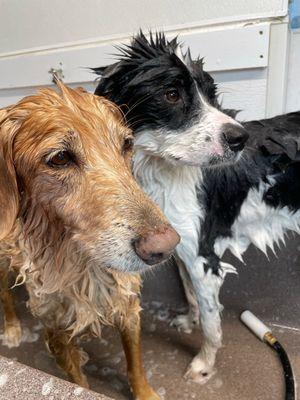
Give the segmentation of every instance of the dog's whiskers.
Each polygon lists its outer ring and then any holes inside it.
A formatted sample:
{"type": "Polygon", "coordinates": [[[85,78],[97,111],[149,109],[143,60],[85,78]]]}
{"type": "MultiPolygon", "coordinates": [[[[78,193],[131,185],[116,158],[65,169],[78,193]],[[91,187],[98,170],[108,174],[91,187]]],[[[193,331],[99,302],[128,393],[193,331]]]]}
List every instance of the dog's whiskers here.
{"type": "Polygon", "coordinates": [[[127,114],[131,113],[134,109],[145,101],[152,96],[150,95],[152,94],[147,94],[145,95],[135,102],[132,106],[128,107],[128,109],[126,113],[125,112],[124,116],[126,119],[127,114]]]}

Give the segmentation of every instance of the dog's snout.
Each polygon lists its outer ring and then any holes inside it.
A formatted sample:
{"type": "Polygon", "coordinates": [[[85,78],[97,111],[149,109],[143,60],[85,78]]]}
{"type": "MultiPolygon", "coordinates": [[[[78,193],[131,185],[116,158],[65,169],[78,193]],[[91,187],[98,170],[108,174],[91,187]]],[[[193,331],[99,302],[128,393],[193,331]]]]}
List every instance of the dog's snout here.
{"type": "Polygon", "coordinates": [[[231,150],[236,152],[242,150],[249,136],[247,132],[242,126],[238,125],[229,124],[224,126],[224,128],[222,133],[225,140],[231,150]]]}
{"type": "Polygon", "coordinates": [[[179,242],[180,238],[176,231],[169,225],[160,229],[154,231],[150,231],[149,233],[138,238],[133,242],[133,246],[136,253],[145,263],[149,265],[153,265],[163,261],[169,257],[171,253],[179,242]]]}

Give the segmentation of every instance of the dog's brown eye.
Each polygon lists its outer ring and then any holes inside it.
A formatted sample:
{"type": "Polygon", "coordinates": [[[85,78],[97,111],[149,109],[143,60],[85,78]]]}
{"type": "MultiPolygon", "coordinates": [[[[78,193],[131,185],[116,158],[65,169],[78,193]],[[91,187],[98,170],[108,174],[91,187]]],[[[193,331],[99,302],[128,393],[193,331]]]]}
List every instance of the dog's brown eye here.
{"type": "Polygon", "coordinates": [[[175,88],[170,88],[172,89],[168,89],[165,93],[165,96],[168,101],[172,103],[177,103],[180,98],[180,96],[178,90],[175,88]]]}
{"type": "Polygon", "coordinates": [[[72,161],[72,157],[70,153],[67,151],[61,151],[57,153],[50,159],[49,158],[48,165],[49,165],[53,167],[64,167],[68,166],[71,162],[72,161]]]}
{"type": "Polygon", "coordinates": [[[130,138],[125,138],[123,145],[123,152],[131,151],[133,148],[133,138],[129,137],[130,138]]]}

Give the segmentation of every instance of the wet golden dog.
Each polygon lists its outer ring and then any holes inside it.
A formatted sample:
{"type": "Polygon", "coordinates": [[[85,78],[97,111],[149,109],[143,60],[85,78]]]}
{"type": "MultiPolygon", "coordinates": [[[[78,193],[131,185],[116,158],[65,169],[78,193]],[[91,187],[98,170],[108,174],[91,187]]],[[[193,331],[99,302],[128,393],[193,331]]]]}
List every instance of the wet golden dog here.
{"type": "Polygon", "coordinates": [[[131,131],[122,124],[120,112],[107,100],[95,97],[80,89],[72,90],[59,83],[60,95],[49,89],[44,89],[34,96],[27,97],[15,105],[0,111],[0,258],[1,298],[4,306],[5,322],[5,339],[7,346],[19,345],[21,334],[20,324],[15,312],[7,281],[9,267],[17,270],[19,283],[25,282],[30,296],[29,305],[32,313],[42,321],[45,327],[47,344],[58,363],[77,384],[88,387],[87,379],[80,369],[86,359],[85,353],[78,347],[76,335],[89,332],[100,337],[102,324],[116,326],[120,331],[127,359],[129,379],[135,398],[141,400],[159,399],[146,380],[141,363],[140,344],[139,298],[140,284],[139,272],[167,258],[180,239],[167,222],[159,209],[144,195],[135,182],[130,172],[130,159],[132,147],[131,131]]]}

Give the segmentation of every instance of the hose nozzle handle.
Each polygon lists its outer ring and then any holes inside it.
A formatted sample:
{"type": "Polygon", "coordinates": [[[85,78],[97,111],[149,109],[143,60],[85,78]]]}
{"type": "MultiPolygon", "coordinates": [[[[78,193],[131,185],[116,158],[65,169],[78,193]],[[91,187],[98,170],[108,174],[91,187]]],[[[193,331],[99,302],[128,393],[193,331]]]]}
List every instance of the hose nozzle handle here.
{"type": "Polygon", "coordinates": [[[242,322],[262,341],[266,341],[266,334],[271,333],[271,329],[268,327],[259,319],[251,312],[247,310],[242,313],[240,317],[242,322]]]}

